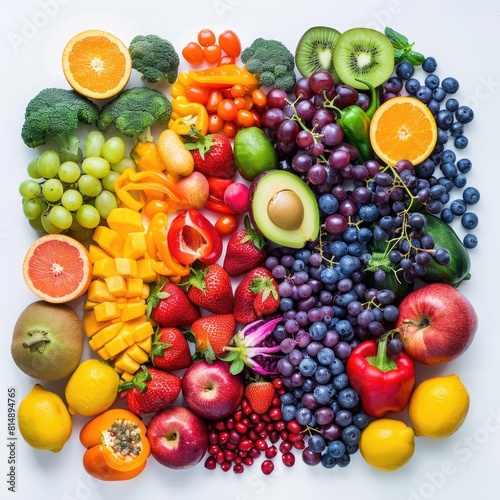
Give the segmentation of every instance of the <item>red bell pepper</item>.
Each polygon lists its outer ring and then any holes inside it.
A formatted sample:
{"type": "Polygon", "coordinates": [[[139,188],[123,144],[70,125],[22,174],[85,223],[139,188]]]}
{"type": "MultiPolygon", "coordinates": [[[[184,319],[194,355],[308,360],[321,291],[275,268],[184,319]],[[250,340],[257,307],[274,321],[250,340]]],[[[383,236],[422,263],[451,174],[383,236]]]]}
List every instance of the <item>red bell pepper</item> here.
{"type": "Polygon", "coordinates": [[[222,241],[213,224],[203,215],[197,209],[189,209],[176,216],[169,229],[167,237],[169,250],[174,258],[182,264],[189,265],[193,263],[197,260],[205,264],[211,264],[217,261],[222,252],[222,241]]]}
{"type": "Polygon", "coordinates": [[[377,341],[369,340],[361,343],[354,348],[346,364],[346,371],[352,388],[357,391],[360,397],[361,405],[365,413],[373,417],[379,418],[390,412],[398,413],[404,410],[408,403],[415,384],[415,366],[413,360],[403,352],[387,356],[387,343],[389,336],[385,335],[377,341]]]}

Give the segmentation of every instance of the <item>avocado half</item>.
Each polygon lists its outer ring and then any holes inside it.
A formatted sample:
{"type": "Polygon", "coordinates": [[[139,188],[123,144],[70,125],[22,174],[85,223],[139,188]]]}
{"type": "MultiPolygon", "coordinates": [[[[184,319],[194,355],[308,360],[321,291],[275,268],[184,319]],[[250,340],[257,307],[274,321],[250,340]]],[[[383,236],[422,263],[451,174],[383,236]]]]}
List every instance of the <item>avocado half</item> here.
{"type": "Polygon", "coordinates": [[[291,172],[279,170],[269,170],[262,173],[251,182],[250,189],[250,218],[254,227],[259,231],[269,240],[279,245],[294,248],[302,248],[307,242],[316,240],[319,234],[320,226],[320,219],[317,201],[311,188],[300,178],[291,172]]]}

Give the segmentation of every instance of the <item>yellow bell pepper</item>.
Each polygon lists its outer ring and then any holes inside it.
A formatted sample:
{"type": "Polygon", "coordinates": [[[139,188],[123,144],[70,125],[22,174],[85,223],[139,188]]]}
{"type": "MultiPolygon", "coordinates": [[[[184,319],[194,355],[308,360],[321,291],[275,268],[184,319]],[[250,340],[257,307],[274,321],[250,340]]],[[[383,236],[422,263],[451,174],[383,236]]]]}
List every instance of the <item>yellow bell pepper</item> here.
{"type": "Polygon", "coordinates": [[[181,136],[188,136],[193,125],[204,135],[207,133],[209,120],[207,109],[202,104],[191,102],[183,95],[180,95],[171,100],[172,107],[172,111],[169,123],[168,128],[176,132],[181,136]]]}

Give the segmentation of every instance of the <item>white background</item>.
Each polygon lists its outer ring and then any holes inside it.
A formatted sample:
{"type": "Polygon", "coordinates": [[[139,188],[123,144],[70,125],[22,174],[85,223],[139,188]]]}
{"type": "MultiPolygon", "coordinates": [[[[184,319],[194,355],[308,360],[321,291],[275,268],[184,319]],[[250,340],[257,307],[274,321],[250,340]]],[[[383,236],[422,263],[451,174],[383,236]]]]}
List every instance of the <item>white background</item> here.
{"type": "MultiPolygon", "coordinates": [[[[3,338],[0,368],[0,498],[67,500],[113,498],[239,500],[333,498],[401,500],[483,498],[500,486],[500,392],[498,388],[498,293],[498,252],[493,245],[497,229],[498,125],[500,75],[497,55],[500,45],[500,8],[489,0],[453,0],[406,2],[399,0],[359,0],[355,2],[334,2],[225,0],[177,2],[125,0],[17,0],[4,7],[0,21],[0,48],[2,65],[0,127],[1,147],[0,248],[0,324],[3,338]],[[154,33],[169,39],[179,50],[205,26],[219,32],[230,27],[238,32],[245,47],[258,36],[281,40],[293,51],[302,33],[311,26],[324,24],[343,31],[360,25],[380,29],[390,26],[416,42],[415,49],[437,58],[439,77],[456,76],[461,86],[456,98],[475,109],[476,119],[466,127],[470,146],[458,155],[473,160],[469,184],[480,188],[482,199],[474,209],[481,219],[476,232],[480,244],[472,253],[472,280],[460,287],[475,307],[479,317],[479,331],[470,349],[456,361],[430,369],[419,368],[419,377],[457,372],[471,393],[471,407],[467,420],[457,433],[442,442],[418,438],[412,462],[395,473],[381,473],[365,464],[358,452],[346,469],[303,466],[299,456],[294,469],[285,469],[277,458],[275,474],[264,477],[257,464],[242,475],[205,470],[202,464],[184,471],[167,470],[151,459],[145,472],[135,480],[121,483],[100,483],[86,474],[80,462],[84,451],[77,438],[82,419],[74,417],[75,433],[59,454],[31,449],[19,438],[16,449],[16,493],[8,492],[7,389],[15,387],[18,404],[36,382],[19,371],[10,358],[10,341],[15,320],[26,305],[35,300],[22,279],[21,264],[28,246],[36,237],[23,217],[17,187],[26,176],[27,162],[36,154],[22,143],[20,134],[26,103],[44,87],[67,87],[59,62],[64,45],[75,34],[86,29],[99,28],[112,32],[126,43],[136,34],[154,33]]],[[[49,388],[61,391],[63,384],[44,384],[49,388]]]]}

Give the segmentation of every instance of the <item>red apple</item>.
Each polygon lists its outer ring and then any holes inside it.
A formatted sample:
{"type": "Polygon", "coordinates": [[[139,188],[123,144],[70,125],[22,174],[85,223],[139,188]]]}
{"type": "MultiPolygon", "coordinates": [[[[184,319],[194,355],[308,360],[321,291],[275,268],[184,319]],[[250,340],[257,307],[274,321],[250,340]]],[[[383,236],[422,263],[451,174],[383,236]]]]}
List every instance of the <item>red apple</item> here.
{"type": "Polygon", "coordinates": [[[396,326],[399,330],[405,352],[416,361],[428,365],[433,365],[453,360],[466,351],[472,342],[476,332],[478,324],[477,314],[469,300],[456,288],[450,285],[442,283],[435,283],[418,288],[406,296],[399,305],[399,316],[396,326]]]}
{"type": "Polygon", "coordinates": [[[151,419],[147,429],[147,435],[151,449],[151,455],[163,466],[173,469],[179,469],[191,467],[199,463],[205,454],[208,446],[208,431],[205,423],[201,418],[188,408],[181,406],[170,406],[156,413],[151,419]]]}
{"type": "Polygon", "coordinates": [[[235,411],[241,402],[244,391],[244,381],[240,375],[233,375],[230,371],[230,365],[227,361],[217,360],[211,363],[203,359],[192,364],[185,372],[182,379],[182,394],[187,405],[196,413],[203,418],[213,420],[227,417],[235,411]]]}

